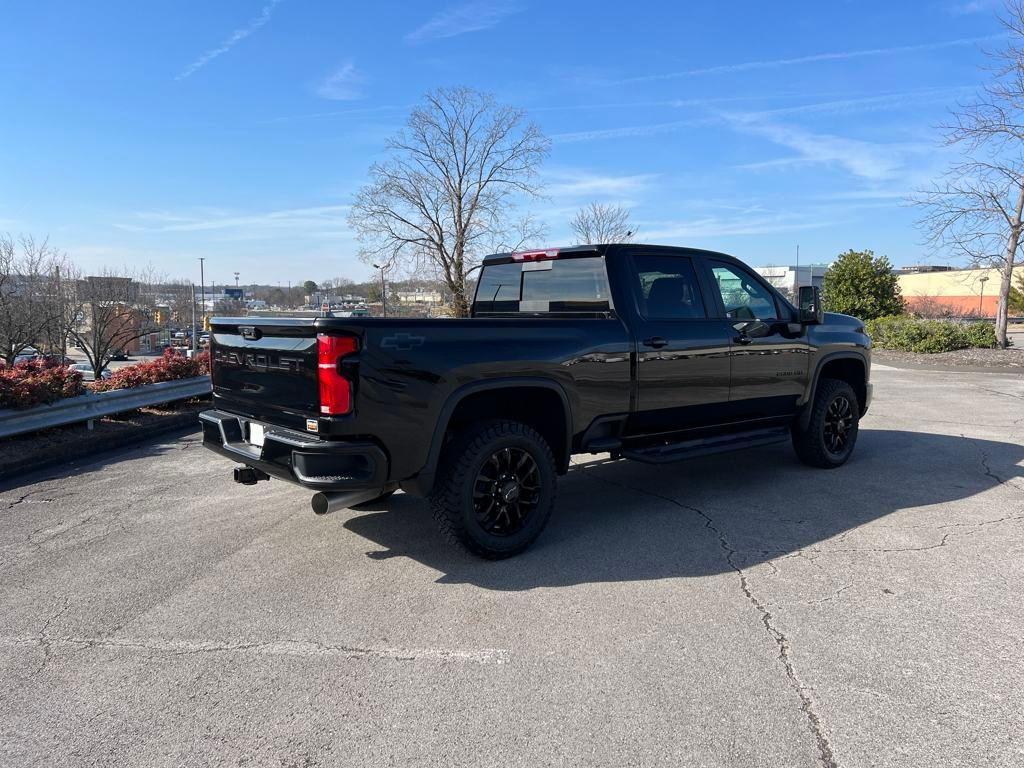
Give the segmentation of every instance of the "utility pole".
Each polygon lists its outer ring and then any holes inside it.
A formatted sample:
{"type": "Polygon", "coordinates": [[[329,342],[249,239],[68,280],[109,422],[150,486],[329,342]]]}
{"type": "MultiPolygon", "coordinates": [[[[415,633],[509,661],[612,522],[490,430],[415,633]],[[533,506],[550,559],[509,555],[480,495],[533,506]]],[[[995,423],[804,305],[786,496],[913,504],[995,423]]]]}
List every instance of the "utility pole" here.
{"type": "Polygon", "coordinates": [[[380,266],[382,265],[373,264],[372,266],[380,271],[381,281],[381,291],[382,311],[383,317],[387,317],[386,295],[385,272],[387,265],[380,266]]]}
{"type": "Polygon", "coordinates": [[[64,365],[67,357],[67,342],[68,320],[64,298],[61,286],[60,265],[58,263],[55,268],[57,303],[57,307],[60,313],[60,321],[59,328],[61,348],[61,365],[64,365]]]}
{"type": "MultiPolygon", "coordinates": [[[[205,289],[204,266],[205,257],[199,257],[201,272],[201,307],[204,329],[205,327],[205,317],[206,313],[205,302],[205,289]]],[[[193,344],[195,344],[195,335],[193,335],[193,344]]]]}

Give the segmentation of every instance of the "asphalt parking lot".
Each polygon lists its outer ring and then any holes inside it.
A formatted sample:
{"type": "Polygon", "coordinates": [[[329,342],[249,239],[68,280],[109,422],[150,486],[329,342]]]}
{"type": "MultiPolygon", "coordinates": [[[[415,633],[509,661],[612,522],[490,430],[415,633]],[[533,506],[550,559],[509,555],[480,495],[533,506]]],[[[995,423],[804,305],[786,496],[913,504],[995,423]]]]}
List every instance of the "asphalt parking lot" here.
{"type": "Polygon", "coordinates": [[[231,463],[208,453],[192,434],[42,473],[0,490],[0,764],[6,766],[323,765],[1010,766],[1024,764],[1024,608],[1018,592],[1024,573],[1024,387],[1020,375],[881,370],[874,373],[876,399],[850,465],[833,472],[805,468],[782,445],[661,468],[582,456],[562,481],[556,516],[536,548],[511,561],[485,564],[442,542],[422,501],[400,495],[381,507],[315,518],[305,491],[276,482],[243,489],[230,481],[231,463]]]}

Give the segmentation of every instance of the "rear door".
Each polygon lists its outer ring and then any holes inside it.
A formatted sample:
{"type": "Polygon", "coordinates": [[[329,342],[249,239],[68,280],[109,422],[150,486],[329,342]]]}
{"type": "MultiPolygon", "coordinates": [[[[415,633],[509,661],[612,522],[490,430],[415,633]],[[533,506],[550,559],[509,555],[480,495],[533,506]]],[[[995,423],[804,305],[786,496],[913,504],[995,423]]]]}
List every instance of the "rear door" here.
{"type": "Polygon", "coordinates": [[[715,305],[702,286],[696,261],[688,256],[653,252],[646,253],[641,250],[631,254],[631,278],[636,320],[633,325],[637,348],[637,403],[630,423],[633,434],[653,434],[716,424],[725,419],[728,407],[730,368],[729,360],[731,329],[713,310],[715,305]]]}
{"type": "Polygon", "coordinates": [[[275,319],[269,324],[235,321],[212,325],[211,335],[211,357],[215,407],[279,425],[305,431],[307,419],[316,419],[319,415],[318,355],[316,331],[311,320],[298,319],[292,320],[275,319]]]}
{"type": "Polygon", "coordinates": [[[809,348],[805,331],[796,326],[791,330],[791,318],[785,307],[766,284],[750,270],[734,262],[708,259],[706,263],[706,277],[712,288],[712,297],[717,306],[716,313],[723,318],[732,333],[730,401],[732,418],[739,420],[767,418],[792,415],[806,387],[808,372],[809,348]],[[750,321],[760,321],[768,325],[768,334],[761,336],[746,335],[742,330],[750,321]]]}

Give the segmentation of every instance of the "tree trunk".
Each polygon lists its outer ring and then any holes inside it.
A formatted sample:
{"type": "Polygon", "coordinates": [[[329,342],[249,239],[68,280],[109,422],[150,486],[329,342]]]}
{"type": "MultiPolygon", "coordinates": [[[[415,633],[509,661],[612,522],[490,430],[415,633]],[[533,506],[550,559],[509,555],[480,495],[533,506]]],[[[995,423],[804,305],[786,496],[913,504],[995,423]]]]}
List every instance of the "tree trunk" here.
{"type": "Polygon", "coordinates": [[[1015,209],[1015,215],[1011,225],[1006,248],[1006,253],[1000,269],[1001,279],[995,326],[995,333],[998,346],[1004,349],[1008,347],[1007,333],[1009,310],[1009,299],[1016,253],[1021,235],[1022,217],[1024,213],[1024,183],[1018,189],[1018,197],[1015,209]]]}
{"type": "Polygon", "coordinates": [[[464,284],[461,289],[453,292],[452,309],[453,318],[465,318],[469,317],[469,303],[465,293],[464,284]]]}

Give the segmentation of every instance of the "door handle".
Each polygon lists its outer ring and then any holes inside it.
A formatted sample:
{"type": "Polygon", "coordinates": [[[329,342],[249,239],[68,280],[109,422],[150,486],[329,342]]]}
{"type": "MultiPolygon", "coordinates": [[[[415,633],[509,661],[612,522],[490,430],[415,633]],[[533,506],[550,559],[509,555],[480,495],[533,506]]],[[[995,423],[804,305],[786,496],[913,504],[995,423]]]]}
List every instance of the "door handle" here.
{"type": "Polygon", "coordinates": [[[739,335],[734,338],[732,342],[745,345],[752,343],[752,338],[748,336],[744,335],[739,335]]]}
{"type": "Polygon", "coordinates": [[[661,337],[655,336],[643,340],[642,345],[658,349],[662,348],[668,345],[668,341],[661,337]]]}

